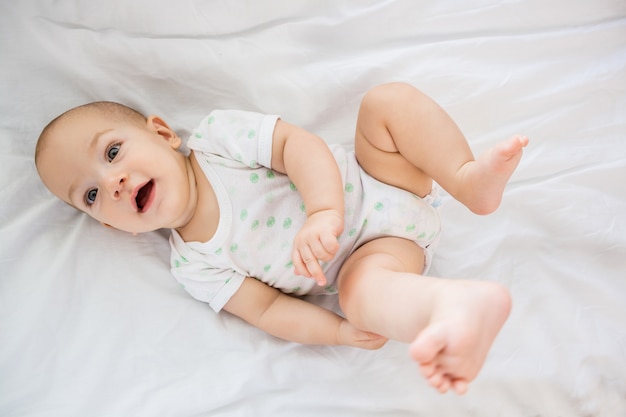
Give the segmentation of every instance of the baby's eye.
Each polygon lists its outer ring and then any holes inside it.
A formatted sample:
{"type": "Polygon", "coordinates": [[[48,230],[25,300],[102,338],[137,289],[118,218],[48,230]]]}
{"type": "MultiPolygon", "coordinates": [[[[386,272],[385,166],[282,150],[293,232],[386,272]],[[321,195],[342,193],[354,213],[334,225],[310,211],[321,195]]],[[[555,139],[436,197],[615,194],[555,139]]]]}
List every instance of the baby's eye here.
{"type": "Polygon", "coordinates": [[[106,155],[109,162],[113,161],[116,157],[119,152],[121,145],[119,144],[114,144],[107,148],[106,155]]]}
{"type": "Polygon", "coordinates": [[[95,202],[97,195],[97,189],[89,189],[85,195],[85,204],[88,206],[90,206],[95,203],[95,202]]]}

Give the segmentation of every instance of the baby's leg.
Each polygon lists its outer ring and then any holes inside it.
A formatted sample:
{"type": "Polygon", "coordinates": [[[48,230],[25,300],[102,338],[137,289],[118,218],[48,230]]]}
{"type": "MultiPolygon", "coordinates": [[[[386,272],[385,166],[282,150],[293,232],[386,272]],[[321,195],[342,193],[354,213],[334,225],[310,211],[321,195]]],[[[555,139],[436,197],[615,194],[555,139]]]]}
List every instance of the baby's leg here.
{"type": "Polygon", "coordinates": [[[519,135],[502,142],[475,159],[464,136],[455,123],[439,105],[418,90],[408,84],[394,83],[376,87],[367,93],[361,104],[355,137],[355,151],[360,164],[369,174],[383,182],[406,189],[422,197],[430,191],[433,179],[454,197],[475,213],[486,214],[492,212],[499,206],[505,186],[520,160],[523,148],[529,143],[526,137],[519,135]]]}
{"type": "Polygon", "coordinates": [[[508,292],[501,285],[491,282],[440,279],[419,275],[422,271],[424,263],[423,251],[413,242],[399,238],[386,237],[374,240],[362,246],[347,260],[339,274],[339,296],[341,307],[350,322],[357,327],[400,341],[411,343],[410,354],[420,365],[421,371],[431,385],[443,393],[451,388],[462,394],[467,390],[467,384],[475,378],[482,366],[493,341],[509,314],[511,302],[508,292]]]}

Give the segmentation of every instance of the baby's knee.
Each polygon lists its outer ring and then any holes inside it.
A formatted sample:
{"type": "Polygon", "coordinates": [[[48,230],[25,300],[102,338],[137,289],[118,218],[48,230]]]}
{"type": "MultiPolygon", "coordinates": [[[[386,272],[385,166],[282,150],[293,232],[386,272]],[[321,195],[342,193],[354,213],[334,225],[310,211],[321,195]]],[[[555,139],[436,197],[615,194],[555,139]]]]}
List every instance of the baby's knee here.
{"type": "Polygon", "coordinates": [[[362,108],[369,109],[388,109],[391,103],[397,103],[423,96],[423,93],[415,87],[405,82],[391,82],[373,87],[366,93],[362,101],[362,108]]]}

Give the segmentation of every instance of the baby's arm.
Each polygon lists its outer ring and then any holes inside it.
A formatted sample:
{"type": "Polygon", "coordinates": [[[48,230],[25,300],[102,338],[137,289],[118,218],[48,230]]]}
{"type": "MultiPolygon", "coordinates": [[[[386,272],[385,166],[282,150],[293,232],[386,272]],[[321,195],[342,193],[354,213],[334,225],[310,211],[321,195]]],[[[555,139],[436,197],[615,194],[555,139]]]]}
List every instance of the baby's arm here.
{"type": "Polygon", "coordinates": [[[336,161],[326,143],[320,137],[278,119],[273,136],[272,159],[272,169],[288,175],[300,193],[304,201],[307,215],[307,221],[294,240],[293,260],[296,273],[315,279],[319,285],[325,285],[326,279],[318,262],[332,260],[339,247],[337,238],[343,231],[343,220],[344,206],[342,180],[336,161]]]}
{"type": "Polygon", "coordinates": [[[369,349],[378,349],[388,340],[376,334],[356,329],[349,322],[332,312],[308,302],[285,294],[253,278],[246,277],[241,286],[224,307],[226,311],[239,317],[251,324],[272,335],[287,340],[303,344],[345,345],[369,349]]]}

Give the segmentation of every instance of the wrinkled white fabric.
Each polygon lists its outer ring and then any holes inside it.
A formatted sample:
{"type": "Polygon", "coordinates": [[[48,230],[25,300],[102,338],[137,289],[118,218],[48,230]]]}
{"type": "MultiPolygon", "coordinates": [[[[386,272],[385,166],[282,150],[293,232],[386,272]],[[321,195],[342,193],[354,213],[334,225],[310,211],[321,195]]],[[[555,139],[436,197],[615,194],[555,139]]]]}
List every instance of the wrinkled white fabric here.
{"type": "MultiPolygon", "coordinates": [[[[0,415],[13,417],[102,416],[358,416],[626,416],[626,73],[626,3],[622,0],[465,0],[369,0],[286,2],[281,0],[216,2],[191,0],[0,1],[0,272],[0,415]],[[184,138],[210,108],[233,108],[277,115],[334,143],[349,145],[353,139],[359,102],[368,88],[387,81],[408,81],[436,99],[455,119],[476,154],[517,132],[532,139],[496,213],[485,217],[476,216],[444,194],[440,211],[444,229],[430,275],[503,282],[512,292],[513,310],[467,396],[439,395],[424,383],[404,344],[391,342],[377,352],[340,347],[301,346],[279,341],[226,314],[217,315],[184,292],[170,275],[168,233],[153,233],[134,237],[105,228],[52,197],[39,181],[32,160],[37,135],[48,121],[70,107],[96,100],[116,100],[161,117],[184,138]]],[[[336,296],[312,300],[336,308],[336,296]]]]}

